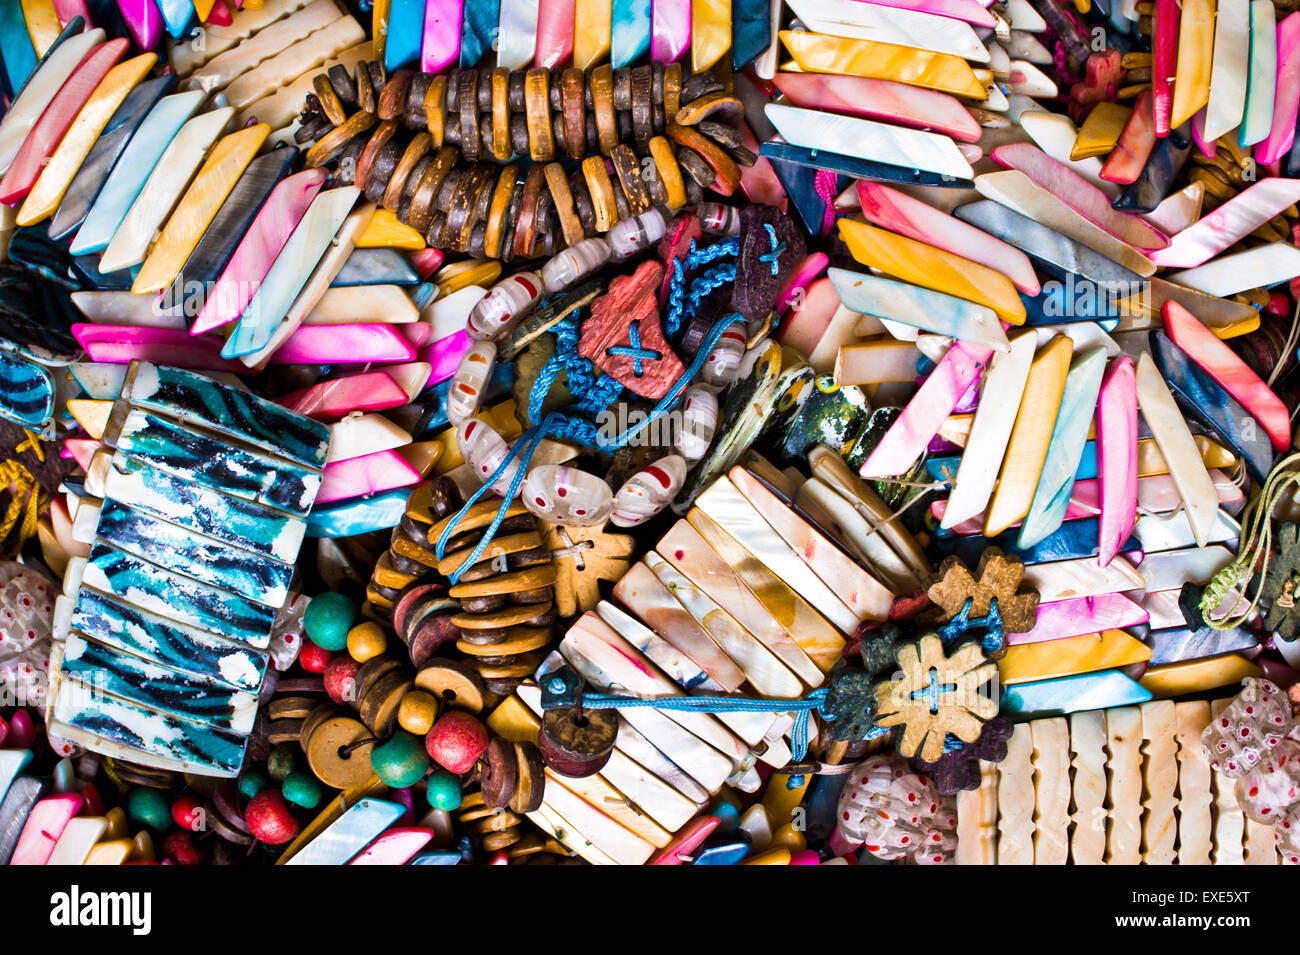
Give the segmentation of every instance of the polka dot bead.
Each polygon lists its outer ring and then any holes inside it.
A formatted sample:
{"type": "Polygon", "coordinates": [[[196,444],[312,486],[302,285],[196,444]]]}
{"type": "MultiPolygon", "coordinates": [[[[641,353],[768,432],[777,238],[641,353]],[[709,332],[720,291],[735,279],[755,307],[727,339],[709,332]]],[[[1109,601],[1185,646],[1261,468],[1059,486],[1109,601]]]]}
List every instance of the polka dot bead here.
{"type": "Polygon", "coordinates": [[[955,833],[956,817],[953,799],[937,793],[927,778],[911,772],[906,760],[894,754],[880,754],[869,758],[854,769],[847,780],[838,805],[838,829],[846,841],[863,844],[873,855],[886,860],[904,859],[915,864],[942,864],[950,861],[956,844],[955,833]]]}

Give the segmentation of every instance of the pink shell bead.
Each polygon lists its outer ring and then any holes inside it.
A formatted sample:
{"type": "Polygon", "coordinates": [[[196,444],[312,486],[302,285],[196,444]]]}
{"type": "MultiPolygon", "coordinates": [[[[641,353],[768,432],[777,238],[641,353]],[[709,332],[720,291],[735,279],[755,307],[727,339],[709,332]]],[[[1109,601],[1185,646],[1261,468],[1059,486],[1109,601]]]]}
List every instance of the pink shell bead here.
{"type": "Polygon", "coordinates": [[[686,461],[680,455],[668,455],[639,471],[626,481],[614,496],[612,522],[619,527],[632,527],[643,523],[663,510],[672,500],[684,482],[687,471],[686,461]]]}
{"type": "Polygon", "coordinates": [[[471,339],[477,341],[499,338],[512,322],[520,317],[533,307],[542,295],[544,284],[540,276],[533,272],[522,272],[509,277],[494,285],[469,313],[466,330],[471,339]]]}
{"type": "Polygon", "coordinates": [[[541,275],[547,293],[555,293],[564,290],[586,276],[596,271],[608,261],[611,253],[610,246],[603,239],[594,238],[583,240],[561,251],[551,258],[542,268],[541,275]]]}
{"type": "Polygon", "coordinates": [[[613,495],[608,485],[598,477],[582,470],[562,465],[540,465],[530,469],[523,482],[522,502],[534,516],[555,523],[577,526],[588,526],[602,524],[609,518],[613,505],[613,495]]]}
{"type": "MultiPolygon", "coordinates": [[[[457,442],[463,457],[471,467],[480,482],[486,482],[496,471],[509,452],[509,447],[504,439],[494,429],[477,419],[471,419],[461,428],[457,429],[457,442]]],[[[519,468],[519,459],[515,456],[492,487],[493,492],[506,496],[514,476],[519,468]]]]}
{"type": "Polygon", "coordinates": [[[458,426],[473,417],[478,411],[485,386],[493,371],[497,349],[492,341],[480,341],[474,343],[461,361],[451,383],[448,395],[447,408],[449,422],[458,426]]]}
{"type": "Polygon", "coordinates": [[[906,760],[894,754],[881,754],[870,757],[854,769],[842,790],[837,809],[837,826],[842,839],[855,844],[863,844],[872,855],[885,860],[905,859],[916,864],[944,864],[950,862],[956,846],[956,811],[953,797],[939,795],[926,777],[911,772],[906,760]]]}
{"type": "Polygon", "coordinates": [[[1240,693],[1202,733],[1202,745],[1212,768],[1231,779],[1241,777],[1253,769],[1286,738],[1292,727],[1289,702],[1284,692],[1269,680],[1247,678],[1240,693]]]}
{"type": "Polygon", "coordinates": [[[719,415],[719,407],[716,395],[708,386],[696,384],[687,390],[682,407],[682,422],[675,441],[676,448],[687,462],[698,461],[707,452],[715,434],[719,415]]]}

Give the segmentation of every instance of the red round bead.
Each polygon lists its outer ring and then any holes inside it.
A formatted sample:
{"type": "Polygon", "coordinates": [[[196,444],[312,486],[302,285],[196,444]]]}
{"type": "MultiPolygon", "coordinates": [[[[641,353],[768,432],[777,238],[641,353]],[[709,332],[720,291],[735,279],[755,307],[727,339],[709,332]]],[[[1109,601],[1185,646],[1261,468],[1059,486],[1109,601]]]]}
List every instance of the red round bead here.
{"type": "Polygon", "coordinates": [[[463,711],[451,710],[437,720],[426,736],[426,749],[430,757],[443,767],[453,773],[462,774],[469,772],[486,749],[490,739],[490,734],[482,722],[472,715],[463,711]]]}
{"type": "Polygon", "coordinates": [[[190,831],[174,831],[165,836],[161,843],[161,850],[165,858],[173,860],[178,864],[184,866],[203,864],[206,860],[206,855],[195,846],[190,831]]]}
{"type": "Polygon", "coordinates": [[[300,826],[289,810],[289,806],[278,789],[265,789],[258,793],[248,802],[245,812],[245,821],[255,838],[269,845],[279,845],[289,842],[297,836],[300,830],[300,826]]]}
{"type": "Polygon", "coordinates": [[[310,673],[323,674],[334,656],[333,652],[320,647],[308,639],[304,637],[298,660],[304,670],[310,673]]]}
{"type": "Polygon", "coordinates": [[[355,676],[362,665],[348,653],[340,653],[329,662],[324,671],[324,687],[331,700],[337,704],[355,701],[355,676]]]}
{"type": "Polygon", "coordinates": [[[171,814],[178,827],[187,832],[200,831],[204,826],[205,811],[201,800],[194,793],[183,793],[173,804],[171,808],[171,814]]]}

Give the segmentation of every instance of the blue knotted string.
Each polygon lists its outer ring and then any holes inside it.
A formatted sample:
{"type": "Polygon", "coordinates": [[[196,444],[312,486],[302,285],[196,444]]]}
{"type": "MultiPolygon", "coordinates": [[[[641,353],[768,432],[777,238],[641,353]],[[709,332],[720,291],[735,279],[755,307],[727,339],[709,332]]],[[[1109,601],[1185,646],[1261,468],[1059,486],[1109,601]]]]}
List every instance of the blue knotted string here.
{"type": "Polygon", "coordinates": [[[606,694],[582,693],[579,702],[583,708],[597,709],[652,708],[663,710],[717,714],[734,712],[793,713],[795,717],[790,733],[792,758],[796,762],[801,762],[806,756],[808,747],[810,714],[815,711],[823,721],[833,721],[836,717],[821,709],[829,691],[823,688],[809,692],[803,699],[785,700],[755,699],[742,697],[709,695],[642,698],[606,694]]]}

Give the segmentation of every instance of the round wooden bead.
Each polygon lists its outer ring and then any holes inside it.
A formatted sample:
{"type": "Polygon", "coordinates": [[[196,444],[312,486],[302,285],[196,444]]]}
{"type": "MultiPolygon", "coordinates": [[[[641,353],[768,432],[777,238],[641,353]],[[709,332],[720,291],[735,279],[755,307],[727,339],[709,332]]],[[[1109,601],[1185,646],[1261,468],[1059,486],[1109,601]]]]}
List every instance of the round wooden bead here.
{"type": "Polygon", "coordinates": [[[317,778],[331,788],[345,790],[360,784],[370,777],[372,771],[369,745],[353,746],[361,741],[372,737],[372,733],[365,724],[351,717],[339,715],[322,721],[311,735],[306,751],[309,766],[317,778]]]}
{"type": "Polygon", "coordinates": [[[399,729],[390,739],[373,747],[371,754],[371,763],[375,774],[388,786],[398,789],[410,787],[424,777],[429,768],[429,758],[419,736],[399,729]]]}
{"type": "Polygon", "coordinates": [[[414,679],[414,686],[428,692],[441,702],[442,707],[462,709],[474,713],[481,712],[485,705],[485,692],[482,682],[474,671],[459,662],[443,659],[434,659],[422,665],[414,679]]]}
{"type": "Polygon", "coordinates": [[[441,769],[435,769],[426,779],[426,799],[432,809],[444,812],[454,811],[462,805],[463,793],[460,777],[441,769]]]}
{"type": "Polygon", "coordinates": [[[618,728],[617,713],[612,710],[581,710],[574,708],[559,708],[544,711],[538,745],[546,765],[561,775],[583,777],[595,774],[607,763],[613,750],[618,728]]]}
{"type": "Polygon", "coordinates": [[[286,801],[305,809],[313,809],[318,805],[323,795],[323,791],[319,781],[311,773],[300,771],[294,771],[288,775],[282,784],[281,791],[286,801]]]}
{"type": "Polygon", "coordinates": [[[463,775],[472,769],[488,745],[489,735],[483,723],[471,714],[453,709],[440,717],[424,739],[428,756],[448,771],[463,775]]]}
{"type": "Polygon", "coordinates": [[[191,792],[180,794],[173,803],[170,810],[171,816],[176,825],[186,831],[198,831],[202,829],[205,814],[202,800],[195,794],[191,792]]]}
{"type": "Polygon", "coordinates": [[[306,634],[317,646],[333,651],[342,650],[346,645],[347,635],[358,615],[358,608],[355,602],[343,594],[327,593],[313,598],[308,604],[303,616],[303,627],[306,634]]]}
{"type": "Polygon", "coordinates": [[[397,717],[399,726],[408,732],[422,736],[428,733],[437,718],[438,708],[438,699],[425,690],[411,689],[406,692],[400,704],[397,717]]]}
{"type": "Polygon", "coordinates": [[[361,664],[383,653],[387,646],[387,637],[383,628],[375,622],[367,621],[354,627],[348,632],[346,646],[350,656],[361,664]]]}
{"type": "Polygon", "coordinates": [[[132,789],[127,798],[126,804],[127,814],[132,821],[158,831],[164,831],[170,827],[171,811],[166,799],[160,790],[142,787],[132,789]]]}
{"type": "MultiPolygon", "coordinates": [[[[298,662],[302,669],[309,673],[323,673],[331,661],[335,652],[320,646],[310,639],[305,637],[298,658],[298,662]]],[[[346,630],[343,639],[346,644],[346,630]]]]}
{"type": "Polygon", "coordinates": [[[278,790],[268,789],[259,793],[250,800],[245,812],[245,819],[254,837],[260,841],[269,845],[281,845],[289,842],[296,838],[300,830],[299,824],[295,820],[283,795],[278,790]]]}

